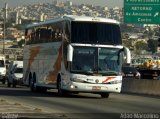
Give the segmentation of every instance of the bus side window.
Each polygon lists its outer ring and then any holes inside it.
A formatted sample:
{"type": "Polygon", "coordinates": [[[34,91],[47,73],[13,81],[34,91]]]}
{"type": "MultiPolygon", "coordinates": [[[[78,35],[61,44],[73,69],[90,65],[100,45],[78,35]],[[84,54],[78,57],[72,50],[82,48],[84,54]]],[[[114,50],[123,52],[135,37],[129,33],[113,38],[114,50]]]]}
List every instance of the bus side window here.
{"type": "Polygon", "coordinates": [[[53,42],[55,39],[55,30],[53,30],[52,33],[52,38],[51,38],[53,42]]]}
{"type": "Polygon", "coordinates": [[[35,39],[36,41],[35,36],[35,32],[32,32],[31,35],[31,43],[35,43],[35,39]]]}
{"type": "Polygon", "coordinates": [[[30,35],[26,35],[25,39],[25,43],[28,44],[29,44],[30,39],[30,35]]]}
{"type": "Polygon", "coordinates": [[[57,42],[59,35],[59,29],[57,27],[55,35],[55,39],[57,42]]]}
{"type": "Polygon", "coordinates": [[[40,38],[40,29],[37,29],[36,32],[36,40],[38,40],[39,42],[40,38]]]}
{"type": "Polygon", "coordinates": [[[45,39],[45,33],[46,29],[42,28],[40,31],[40,39],[41,43],[45,41],[46,37],[45,39]]]}
{"type": "Polygon", "coordinates": [[[50,29],[48,29],[46,34],[46,38],[48,42],[50,42],[52,38],[52,30],[50,29]]]}
{"type": "Polygon", "coordinates": [[[61,29],[58,35],[58,38],[62,38],[62,32],[61,29]]]}

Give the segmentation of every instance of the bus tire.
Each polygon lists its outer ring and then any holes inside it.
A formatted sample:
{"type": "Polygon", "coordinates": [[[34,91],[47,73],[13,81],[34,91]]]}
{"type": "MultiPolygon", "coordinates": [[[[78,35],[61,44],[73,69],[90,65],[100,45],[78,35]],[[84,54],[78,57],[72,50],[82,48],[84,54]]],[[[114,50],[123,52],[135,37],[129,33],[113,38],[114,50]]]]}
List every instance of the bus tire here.
{"type": "Polygon", "coordinates": [[[16,82],[14,78],[13,81],[13,88],[16,88],[16,82]]]}
{"type": "Polygon", "coordinates": [[[7,86],[10,87],[11,87],[11,84],[7,78],[7,86]]]}
{"type": "Polygon", "coordinates": [[[36,91],[35,90],[34,84],[35,86],[34,81],[30,81],[30,91],[32,92],[36,91]]]}
{"type": "Polygon", "coordinates": [[[101,94],[101,98],[109,98],[109,93],[101,93],[100,96],[101,94]]]}
{"type": "Polygon", "coordinates": [[[3,84],[5,84],[5,80],[6,81],[4,77],[2,83],[3,84]]]}
{"type": "Polygon", "coordinates": [[[29,83],[30,89],[31,92],[35,92],[36,90],[35,81],[36,83],[34,76],[33,78],[30,72],[29,79],[29,81],[30,85],[29,83]]]}
{"type": "Polygon", "coordinates": [[[58,76],[57,83],[58,95],[59,96],[64,96],[65,92],[61,87],[61,80],[60,76],[58,76]]]}

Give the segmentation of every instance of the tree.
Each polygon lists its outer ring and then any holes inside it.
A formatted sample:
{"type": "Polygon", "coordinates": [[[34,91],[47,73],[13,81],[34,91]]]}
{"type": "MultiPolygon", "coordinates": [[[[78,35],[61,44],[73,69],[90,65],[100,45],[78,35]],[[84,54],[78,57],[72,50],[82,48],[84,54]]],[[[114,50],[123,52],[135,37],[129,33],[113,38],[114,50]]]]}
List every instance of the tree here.
{"type": "Polygon", "coordinates": [[[145,50],[146,52],[148,48],[147,42],[146,44],[144,41],[139,41],[135,43],[135,49],[134,49],[136,54],[141,54],[141,52],[145,50]]]}
{"type": "Polygon", "coordinates": [[[134,48],[133,47],[132,43],[133,45],[133,39],[126,39],[124,40],[123,41],[123,45],[129,48],[130,49],[134,48]]]}
{"type": "Polygon", "coordinates": [[[148,41],[148,45],[149,51],[152,51],[150,52],[155,53],[157,49],[158,44],[158,40],[149,39],[148,41]]]}

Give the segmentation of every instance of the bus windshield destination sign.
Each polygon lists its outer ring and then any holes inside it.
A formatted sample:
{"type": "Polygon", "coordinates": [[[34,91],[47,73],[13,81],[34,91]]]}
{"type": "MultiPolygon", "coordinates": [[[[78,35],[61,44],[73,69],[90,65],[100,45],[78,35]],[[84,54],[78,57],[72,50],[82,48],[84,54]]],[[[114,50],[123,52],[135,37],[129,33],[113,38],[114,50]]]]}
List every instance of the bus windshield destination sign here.
{"type": "Polygon", "coordinates": [[[160,0],[124,0],[124,21],[125,23],[142,24],[160,24],[160,0]]]}

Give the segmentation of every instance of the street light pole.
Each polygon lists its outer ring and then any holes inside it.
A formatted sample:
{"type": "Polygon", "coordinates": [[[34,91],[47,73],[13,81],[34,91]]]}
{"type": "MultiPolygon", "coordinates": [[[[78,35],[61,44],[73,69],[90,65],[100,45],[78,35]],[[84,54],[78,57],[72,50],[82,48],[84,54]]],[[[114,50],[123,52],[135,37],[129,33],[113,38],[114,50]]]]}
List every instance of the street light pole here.
{"type": "Polygon", "coordinates": [[[6,14],[5,16],[6,7],[4,10],[4,21],[3,34],[3,54],[5,54],[5,50],[4,52],[5,48],[5,31],[6,27],[5,29],[6,19],[6,14]]]}
{"type": "Polygon", "coordinates": [[[6,7],[6,3],[5,1],[4,14],[4,19],[3,23],[4,21],[3,30],[3,54],[5,54],[5,37],[6,25],[6,9],[7,11],[6,7]]]}

